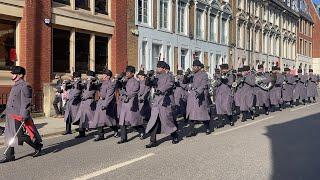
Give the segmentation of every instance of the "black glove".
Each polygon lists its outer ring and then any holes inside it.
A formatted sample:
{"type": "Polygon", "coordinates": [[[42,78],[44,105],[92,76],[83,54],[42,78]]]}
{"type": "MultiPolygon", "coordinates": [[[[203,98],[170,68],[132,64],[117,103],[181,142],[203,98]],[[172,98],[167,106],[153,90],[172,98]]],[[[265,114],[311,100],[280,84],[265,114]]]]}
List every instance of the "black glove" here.
{"type": "Polygon", "coordinates": [[[128,103],[129,102],[129,98],[125,95],[124,99],[125,97],[124,102],[124,103],[128,103]]]}
{"type": "Polygon", "coordinates": [[[163,93],[159,90],[156,90],[154,94],[157,95],[161,95],[163,93]]]}
{"type": "Polygon", "coordinates": [[[139,103],[143,103],[145,101],[143,99],[139,99],[139,103]]]}

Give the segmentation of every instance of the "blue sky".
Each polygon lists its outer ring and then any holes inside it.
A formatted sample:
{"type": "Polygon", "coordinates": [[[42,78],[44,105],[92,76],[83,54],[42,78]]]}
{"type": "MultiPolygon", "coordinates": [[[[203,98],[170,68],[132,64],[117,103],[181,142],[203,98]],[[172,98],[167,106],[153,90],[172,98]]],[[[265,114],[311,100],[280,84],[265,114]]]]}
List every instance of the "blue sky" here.
{"type": "Polygon", "coordinates": [[[316,4],[320,4],[320,0],[313,0],[316,4]]]}

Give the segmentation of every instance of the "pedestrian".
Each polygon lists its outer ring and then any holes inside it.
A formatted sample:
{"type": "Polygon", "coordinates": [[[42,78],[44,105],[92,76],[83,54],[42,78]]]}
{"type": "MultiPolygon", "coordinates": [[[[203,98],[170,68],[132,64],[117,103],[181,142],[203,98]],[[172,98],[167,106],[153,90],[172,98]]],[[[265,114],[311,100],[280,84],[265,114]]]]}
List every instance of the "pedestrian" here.
{"type": "Polygon", "coordinates": [[[74,138],[80,138],[85,137],[85,131],[89,129],[89,122],[93,120],[96,107],[95,95],[97,90],[97,81],[95,72],[91,71],[87,71],[86,76],[87,74],[87,78],[86,81],[82,84],[84,88],[83,87],[83,91],[79,108],[75,121],[73,124],[75,125],[79,125],[79,135],[74,138]]]}
{"type": "Polygon", "coordinates": [[[277,106],[279,106],[279,110],[281,111],[283,101],[282,98],[282,86],[284,82],[285,78],[285,76],[280,73],[280,68],[276,66],[275,66],[273,67],[272,68],[272,77],[275,81],[274,86],[270,91],[270,95],[271,111],[273,112],[275,111],[277,106]]]}
{"type": "Polygon", "coordinates": [[[201,70],[203,65],[202,64],[199,60],[194,60],[193,63],[193,76],[185,79],[185,83],[186,83],[190,84],[189,89],[187,104],[187,110],[186,108],[187,113],[186,115],[189,120],[189,132],[187,136],[187,137],[191,137],[196,135],[197,134],[194,128],[196,122],[201,122],[204,124],[206,131],[207,135],[211,134],[210,124],[209,105],[208,92],[209,94],[208,80],[208,76],[205,72],[201,70]]]}
{"type": "Polygon", "coordinates": [[[81,73],[77,72],[74,72],[73,75],[73,79],[72,86],[69,92],[65,110],[64,119],[66,123],[66,130],[64,134],[62,135],[72,134],[71,127],[72,123],[76,120],[76,118],[79,108],[81,101],[81,97],[83,86],[81,82],[81,73]]]}
{"type": "Polygon", "coordinates": [[[135,71],[135,67],[131,66],[127,66],[126,71],[126,82],[124,90],[124,96],[123,94],[124,99],[121,105],[121,111],[120,116],[119,123],[121,130],[121,139],[118,143],[118,144],[122,144],[128,142],[127,133],[127,127],[129,126],[137,130],[139,134],[140,139],[144,139],[144,132],[145,130],[143,124],[143,120],[141,117],[139,109],[139,100],[138,96],[140,85],[138,81],[134,78],[135,71]]]}
{"type": "Polygon", "coordinates": [[[317,76],[313,74],[313,69],[309,69],[309,78],[307,84],[307,93],[308,101],[311,102],[311,98],[312,98],[312,102],[315,103],[316,101],[316,97],[318,97],[318,78],[317,76]]]}
{"type": "Polygon", "coordinates": [[[297,107],[302,101],[303,105],[305,105],[307,97],[307,88],[306,88],[308,77],[307,75],[303,75],[302,73],[302,69],[298,69],[298,75],[296,77],[296,82],[294,90],[294,99],[297,107]]]}
{"type": "Polygon", "coordinates": [[[233,108],[232,110],[233,103],[233,99],[231,87],[235,79],[233,74],[231,70],[229,70],[229,68],[228,64],[221,64],[220,67],[222,75],[217,79],[218,83],[216,90],[216,96],[215,100],[216,108],[216,112],[218,116],[218,120],[217,127],[220,128],[224,126],[225,124],[229,124],[234,127],[233,112],[233,108]]]}
{"type": "Polygon", "coordinates": [[[174,109],[173,108],[174,103],[171,97],[173,93],[174,82],[171,76],[167,74],[165,69],[166,67],[166,63],[162,61],[158,61],[157,66],[157,74],[155,78],[154,75],[151,79],[149,76],[146,81],[146,85],[154,87],[154,92],[155,96],[151,111],[151,116],[146,129],[146,133],[150,133],[150,143],[145,148],[150,148],[154,147],[158,145],[156,139],[156,134],[160,133],[163,134],[170,134],[172,138],[172,143],[176,145],[179,141],[177,131],[177,127],[175,123],[174,109]]]}
{"type": "Polygon", "coordinates": [[[11,72],[12,76],[12,80],[14,84],[11,90],[6,107],[4,111],[6,121],[5,124],[5,130],[4,135],[5,145],[8,146],[8,150],[6,151],[4,159],[0,160],[0,163],[3,163],[15,160],[15,154],[14,149],[19,145],[23,145],[24,142],[31,146],[36,151],[31,155],[34,157],[41,155],[41,151],[43,146],[41,137],[35,125],[31,116],[31,110],[32,92],[32,88],[24,79],[26,71],[23,67],[17,66],[13,66],[11,72]],[[19,130],[19,128],[24,121],[24,128],[19,130]],[[16,133],[18,135],[14,138],[16,133]]]}
{"type": "Polygon", "coordinates": [[[62,92],[63,94],[62,85],[63,82],[60,75],[56,74],[55,77],[56,82],[55,87],[55,95],[54,99],[53,104],[55,111],[55,115],[52,117],[56,118],[60,118],[63,117],[62,99],[62,92]]]}
{"type": "Polygon", "coordinates": [[[105,132],[104,127],[110,127],[114,132],[114,137],[119,137],[118,128],[117,108],[115,92],[118,84],[117,78],[113,78],[113,74],[112,71],[107,69],[108,70],[105,70],[102,76],[102,83],[98,89],[100,93],[100,97],[97,103],[96,109],[94,114],[93,121],[89,121],[89,128],[92,129],[97,129],[98,131],[98,135],[95,140],[96,141],[104,140],[105,139],[104,134],[105,132]]]}

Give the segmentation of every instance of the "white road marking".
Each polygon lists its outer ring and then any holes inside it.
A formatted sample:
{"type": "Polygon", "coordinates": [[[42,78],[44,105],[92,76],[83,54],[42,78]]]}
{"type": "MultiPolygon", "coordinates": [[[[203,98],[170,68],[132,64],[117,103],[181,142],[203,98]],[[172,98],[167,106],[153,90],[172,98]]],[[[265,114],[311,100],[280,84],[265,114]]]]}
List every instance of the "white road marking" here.
{"type": "Polygon", "coordinates": [[[260,123],[260,122],[268,120],[273,118],[276,116],[272,116],[259,120],[255,121],[244,125],[232,128],[224,131],[213,133],[213,135],[218,135],[225,134],[225,133],[233,131],[239,129],[249,126],[254,125],[252,124],[260,123]]]}
{"type": "Polygon", "coordinates": [[[289,110],[292,112],[302,109],[315,105],[320,104],[318,103],[320,102],[308,105],[307,105],[297,108],[289,110]]]}
{"type": "Polygon", "coordinates": [[[117,164],[101,170],[88,174],[75,178],[74,180],[85,180],[93,178],[107,173],[131,164],[136,162],[150,157],[155,155],[154,153],[150,153],[148,154],[134,159],[121,163],[117,164]]]}

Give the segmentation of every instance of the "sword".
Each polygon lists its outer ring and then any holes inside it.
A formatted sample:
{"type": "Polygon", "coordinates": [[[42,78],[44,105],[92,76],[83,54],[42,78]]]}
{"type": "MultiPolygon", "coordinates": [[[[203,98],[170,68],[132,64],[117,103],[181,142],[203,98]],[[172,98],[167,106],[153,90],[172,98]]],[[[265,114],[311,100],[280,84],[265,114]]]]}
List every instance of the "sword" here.
{"type": "Polygon", "coordinates": [[[10,140],[9,144],[6,149],[4,153],[4,156],[8,150],[12,144],[13,144],[15,139],[22,128],[25,122],[26,121],[23,121],[20,126],[13,138],[10,140]]]}

